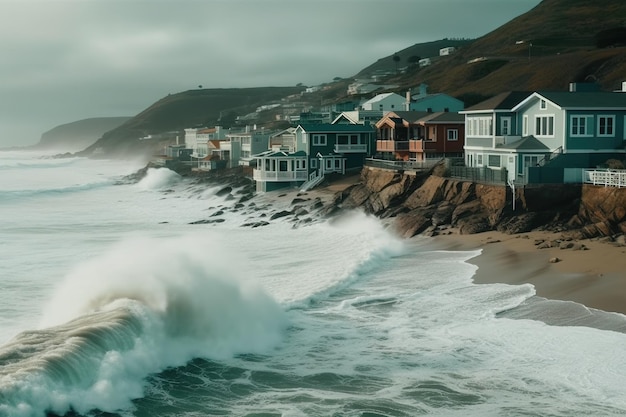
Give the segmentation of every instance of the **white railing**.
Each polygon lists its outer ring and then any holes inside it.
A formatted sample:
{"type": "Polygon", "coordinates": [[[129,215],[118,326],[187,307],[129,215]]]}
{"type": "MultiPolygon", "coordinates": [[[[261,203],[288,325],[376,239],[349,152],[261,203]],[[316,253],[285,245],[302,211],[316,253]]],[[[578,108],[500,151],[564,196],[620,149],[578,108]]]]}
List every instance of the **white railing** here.
{"type": "Polygon", "coordinates": [[[367,145],[363,144],[335,144],[334,149],[335,153],[366,153],[367,151],[367,145]]]}
{"type": "Polygon", "coordinates": [[[283,181],[307,181],[307,171],[263,171],[254,169],[253,174],[253,179],[256,181],[268,181],[272,182],[283,181]]]}
{"type": "Polygon", "coordinates": [[[626,170],[594,169],[592,170],[583,170],[583,182],[586,183],[596,185],[608,186],[621,188],[626,186],[626,170]]]}

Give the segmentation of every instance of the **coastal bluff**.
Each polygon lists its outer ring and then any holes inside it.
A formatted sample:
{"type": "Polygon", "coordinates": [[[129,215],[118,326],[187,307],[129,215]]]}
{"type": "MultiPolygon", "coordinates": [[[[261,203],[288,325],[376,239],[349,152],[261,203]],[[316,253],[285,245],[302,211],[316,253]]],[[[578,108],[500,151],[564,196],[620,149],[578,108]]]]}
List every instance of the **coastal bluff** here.
{"type": "Polygon", "coordinates": [[[594,238],[623,239],[626,232],[626,189],[595,186],[586,184],[554,184],[516,188],[515,193],[508,187],[475,183],[445,177],[445,167],[437,166],[428,172],[396,171],[367,167],[363,168],[358,182],[337,193],[329,209],[352,209],[359,208],[365,212],[390,221],[392,226],[400,236],[407,238],[420,234],[431,236],[456,233],[472,234],[495,230],[509,234],[523,233],[538,229],[560,232],[572,239],[585,239],[594,238]]]}

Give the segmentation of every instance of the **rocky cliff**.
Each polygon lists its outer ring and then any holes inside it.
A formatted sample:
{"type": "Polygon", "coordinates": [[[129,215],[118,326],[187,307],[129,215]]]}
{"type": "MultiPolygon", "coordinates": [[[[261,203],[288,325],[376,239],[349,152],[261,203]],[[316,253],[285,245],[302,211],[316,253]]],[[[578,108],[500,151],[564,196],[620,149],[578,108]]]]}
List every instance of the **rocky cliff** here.
{"type": "Polygon", "coordinates": [[[527,232],[539,228],[562,232],[576,238],[588,238],[604,236],[614,236],[626,233],[626,189],[611,188],[574,184],[545,185],[519,188],[515,190],[515,198],[510,188],[501,186],[480,184],[456,180],[444,177],[445,167],[439,166],[426,173],[400,172],[366,167],[362,170],[359,182],[336,195],[333,203],[336,208],[347,209],[358,208],[381,218],[389,218],[393,226],[401,236],[411,237],[417,234],[433,235],[451,232],[455,229],[462,234],[471,234],[491,230],[496,230],[511,234],[527,232]]]}

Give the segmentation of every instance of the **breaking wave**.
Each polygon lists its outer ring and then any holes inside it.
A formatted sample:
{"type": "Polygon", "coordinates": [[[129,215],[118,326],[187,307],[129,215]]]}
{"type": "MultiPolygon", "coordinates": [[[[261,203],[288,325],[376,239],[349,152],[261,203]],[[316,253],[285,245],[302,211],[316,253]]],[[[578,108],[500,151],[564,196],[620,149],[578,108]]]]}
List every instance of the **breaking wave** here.
{"type": "Polygon", "coordinates": [[[285,314],[276,302],[257,286],[239,276],[229,265],[227,256],[209,239],[195,235],[177,239],[134,238],[121,243],[102,256],[79,265],[58,289],[44,311],[40,330],[24,332],[0,349],[0,415],[21,416],[43,416],[49,412],[62,415],[71,410],[83,414],[94,409],[110,412],[132,408],[132,400],[143,396],[146,376],[172,366],[179,366],[196,357],[225,358],[240,353],[263,353],[280,343],[287,322],[285,314]]]}

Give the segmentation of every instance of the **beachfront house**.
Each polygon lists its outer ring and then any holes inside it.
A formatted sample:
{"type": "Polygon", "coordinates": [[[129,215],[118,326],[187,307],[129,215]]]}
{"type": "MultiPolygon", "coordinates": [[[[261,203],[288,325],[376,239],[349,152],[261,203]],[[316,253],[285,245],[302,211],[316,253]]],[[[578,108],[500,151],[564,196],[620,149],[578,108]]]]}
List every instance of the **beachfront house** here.
{"type": "MultiPolygon", "coordinates": [[[[485,105],[489,100],[464,111],[466,119],[466,162],[468,166],[507,170],[508,181],[520,183],[563,182],[580,182],[582,173],[581,168],[594,168],[610,159],[624,160],[626,153],[626,91],[611,92],[601,91],[588,85],[572,84],[569,91],[522,93],[497,96],[505,106],[485,105]]],[[[490,103],[496,104],[495,97],[490,103]]]]}
{"type": "Polygon", "coordinates": [[[459,157],[463,155],[465,123],[464,116],[455,112],[438,112],[434,113],[421,111],[403,111],[401,112],[391,112],[376,123],[377,134],[376,149],[376,154],[380,159],[424,162],[430,159],[437,159],[455,157],[459,157]]]}
{"type": "Polygon", "coordinates": [[[256,182],[258,191],[270,191],[280,188],[291,186],[301,186],[312,187],[322,181],[325,176],[331,173],[343,174],[360,169],[364,166],[365,158],[373,154],[375,131],[372,126],[366,125],[340,124],[300,124],[295,129],[295,152],[271,150],[254,155],[257,165],[253,173],[253,177],[256,182]]]}
{"type": "Polygon", "coordinates": [[[212,128],[190,128],[184,129],[185,135],[185,148],[190,149],[192,158],[197,159],[201,159],[211,154],[210,149],[211,148],[210,141],[221,140],[225,139],[227,130],[219,126],[212,128]]]}
{"type": "Polygon", "coordinates": [[[269,149],[269,142],[270,134],[262,130],[257,130],[247,126],[244,130],[237,132],[232,131],[226,135],[225,139],[220,141],[220,145],[218,150],[214,151],[223,160],[228,161],[227,166],[232,167],[240,165],[245,166],[249,166],[254,163],[255,158],[253,156],[269,149]]]}

